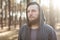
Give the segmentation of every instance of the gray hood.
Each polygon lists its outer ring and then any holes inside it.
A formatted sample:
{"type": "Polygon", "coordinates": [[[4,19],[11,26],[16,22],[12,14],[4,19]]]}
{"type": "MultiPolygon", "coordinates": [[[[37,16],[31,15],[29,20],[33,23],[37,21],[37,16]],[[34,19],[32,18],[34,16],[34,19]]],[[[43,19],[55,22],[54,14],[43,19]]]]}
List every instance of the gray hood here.
{"type": "MultiPolygon", "coordinates": [[[[42,26],[43,25],[45,20],[44,17],[43,11],[40,6],[40,5],[35,2],[31,2],[33,3],[29,3],[27,6],[28,9],[29,4],[30,5],[32,5],[36,4],[39,8],[39,23],[40,21],[39,25],[42,26]]],[[[27,25],[30,26],[27,14],[27,13],[26,11],[27,21],[27,25]]],[[[26,9],[26,10],[27,10],[27,9],[26,9]]]]}

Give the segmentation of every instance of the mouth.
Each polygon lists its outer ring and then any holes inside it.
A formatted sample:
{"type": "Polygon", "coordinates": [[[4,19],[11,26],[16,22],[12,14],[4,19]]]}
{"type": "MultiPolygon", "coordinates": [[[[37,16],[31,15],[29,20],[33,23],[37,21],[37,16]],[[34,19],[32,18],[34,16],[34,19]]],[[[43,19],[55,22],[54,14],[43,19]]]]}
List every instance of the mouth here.
{"type": "Polygon", "coordinates": [[[35,18],[33,16],[29,16],[29,18],[35,18]]]}
{"type": "Polygon", "coordinates": [[[35,17],[29,17],[29,19],[33,19],[35,17]]]}

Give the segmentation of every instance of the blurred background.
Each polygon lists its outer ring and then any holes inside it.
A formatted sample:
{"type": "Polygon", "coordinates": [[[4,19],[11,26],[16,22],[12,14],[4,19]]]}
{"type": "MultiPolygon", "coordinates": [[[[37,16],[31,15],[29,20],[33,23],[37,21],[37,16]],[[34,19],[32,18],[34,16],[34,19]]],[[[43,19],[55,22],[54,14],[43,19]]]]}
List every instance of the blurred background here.
{"type": "Polygon", "coordinates": [[[50,25],[55,29],[57,36],[57,40],[59,40],[60,38],[60,0],[0,0],[0,40],[17,40],[18,38],[18,33],[19,29],[22,25],[26,23],[26,8],[28,3],[31,2],[36,2],[40,5],[43,10],[45,18],[45,23],[49,24],[50,25]]]}

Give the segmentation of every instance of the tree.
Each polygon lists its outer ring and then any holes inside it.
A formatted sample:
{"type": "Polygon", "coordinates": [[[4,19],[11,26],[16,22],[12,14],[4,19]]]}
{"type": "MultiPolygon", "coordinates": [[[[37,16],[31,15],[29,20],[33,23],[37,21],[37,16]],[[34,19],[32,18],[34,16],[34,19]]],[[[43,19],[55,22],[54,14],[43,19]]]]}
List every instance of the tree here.
{"type": "Polygon", "coordinates": [[[50,13],[49,18],[49,23],[54,29],[55,27],[54,28],[55,25],[55,21],[54,12],[52,2],[52,0],[50,0],[50,10],[49,15],[50,13]]]}

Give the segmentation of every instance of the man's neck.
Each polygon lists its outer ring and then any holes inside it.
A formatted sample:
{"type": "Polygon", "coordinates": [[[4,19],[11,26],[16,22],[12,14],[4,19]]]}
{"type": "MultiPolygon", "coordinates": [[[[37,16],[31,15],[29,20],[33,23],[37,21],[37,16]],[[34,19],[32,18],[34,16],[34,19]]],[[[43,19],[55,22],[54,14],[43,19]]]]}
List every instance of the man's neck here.
{"type": "Polygon", "coordinates": [[[38,24],[34,24],[36,25],[31,25],[31,29],[38,29],[39,28],[38,24]]]}

